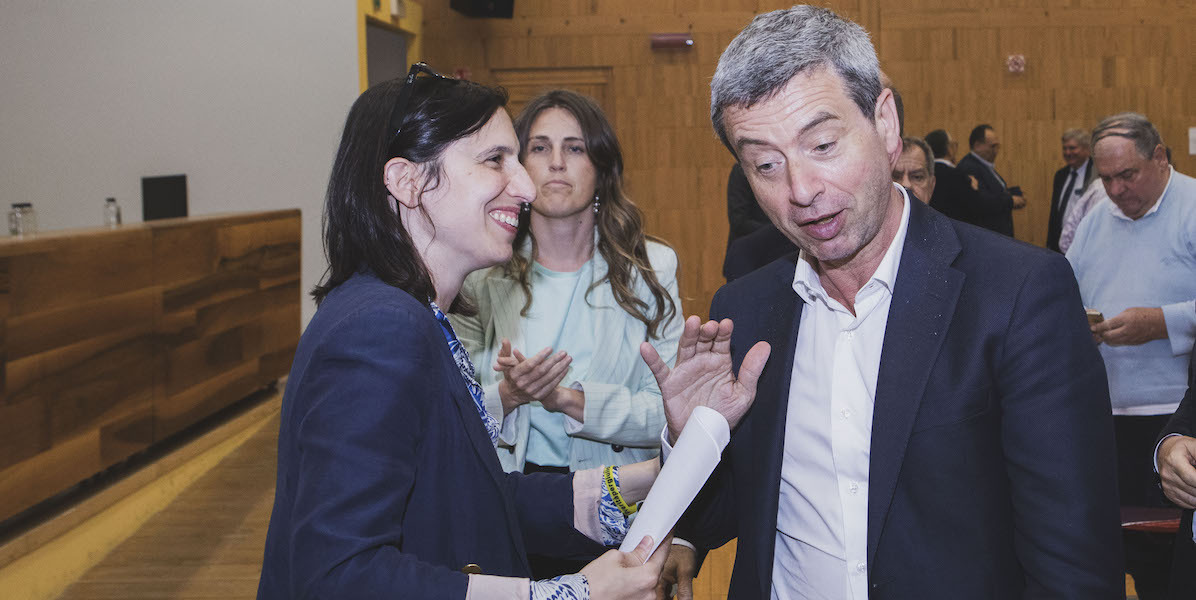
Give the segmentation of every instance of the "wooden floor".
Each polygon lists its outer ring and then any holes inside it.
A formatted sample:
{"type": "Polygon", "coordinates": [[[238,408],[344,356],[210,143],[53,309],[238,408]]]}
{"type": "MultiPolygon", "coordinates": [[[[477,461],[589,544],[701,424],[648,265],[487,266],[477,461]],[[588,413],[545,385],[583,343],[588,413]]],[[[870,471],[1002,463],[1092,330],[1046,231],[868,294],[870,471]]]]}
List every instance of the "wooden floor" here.
{"type": "MultiPolygon", "coordinates": [[[[143,599],[254,599],[274,490],[278,416],[275,412],[266,425],[178,496],[170,506],[148,520],[144,526],[66,589],[60,598],[76,600],[143,599]]],[[[695,585],[695,600],[725,600],[734,554],[734,542],[710,554],[695,585]]],[[[1134,599],[1132,586],[1127,578],[1127,590],[1134,599]]]]}
{"type": "MultiPolygon", "coordinates": [[[[68,588],[59,598],[72,600],[147,599],[249,599],[255,597],[274,490],[278,417],[276,413],[262,429],[179,495],[170,506],[150,519],[146,524],[68,588]]],[[[695,600],[725,600],[734,548],[733,544],[712,554],[695,586],[695,600]]]]}
{"type": "Polygon", "coordinates": [[[274,492],[278,416],[276,412],[268,424],[178,496],[170,506],[153,517],[134,534],[67,589],[60,598],[85,600],[112,599],[234,599],[255,597],[261,565],[262,554],[274,492]]]}

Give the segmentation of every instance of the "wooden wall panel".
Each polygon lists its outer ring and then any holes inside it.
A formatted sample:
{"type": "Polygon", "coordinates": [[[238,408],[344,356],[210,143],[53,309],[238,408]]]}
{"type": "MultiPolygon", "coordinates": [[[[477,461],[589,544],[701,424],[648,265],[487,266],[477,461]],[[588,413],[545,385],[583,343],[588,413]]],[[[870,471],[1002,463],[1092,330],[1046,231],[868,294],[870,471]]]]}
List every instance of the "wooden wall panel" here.
{"type": "Polygon", "coordinates": [[[46,233],[29,239],[0,239],[0,382],[0,521],[193,423],[287,373],[300,329],[299,249],[300,217],[298,210],[221,217],[207,217],[132,225],[113,230],[100,229],[46,233]]]}
{"type": "MultiPolygon", "coordinates": [[[[1196,125],[1196,76],[1196,11],[1189,0],[891,0],[847,0],[820,2],[869,29],[884,67],[907,100],[907,134],[921,135],[935,128],[947,128],[964,146],[971,127],[985,121],[998,129],[1004,143],[997,169],[1027,192],[1029,207],[1014,214],[1018,238],[1044,244],[1052,173],[1062,165],[1058,139],[1064,128],[1093,126],[1102,116],[1125,110],[1145,111],[1175,151],[1178,170],[1196,174],[1196,160],[1187,154],[1187,128],[1196,125]],[[1014,53],[1025,54],[1029,66],[1023,75],[1008,74],[1004,58],[1014,53]]],[[[792,2],[773,0],[518,0],[514,19],[467,19],[451,11],[445,2],[424,3],[425,58],[443,71],[467,66],[476,80],[495,84],[494,70],[609,68],[612,98],[605,100],[626,154],[628,191],[645,213],[648,231],[673,243],[682,260],[682,292],[687,312],[703,314],[719,284],[726,232],[725,181],[732,160],[713,135],[708,119],[709,81],[721,50],[756,13],[790,6],[792,2]],[[689,50],[650,51],[647,37],[654,32],[690,32],[696,44],[689,50]]]]}

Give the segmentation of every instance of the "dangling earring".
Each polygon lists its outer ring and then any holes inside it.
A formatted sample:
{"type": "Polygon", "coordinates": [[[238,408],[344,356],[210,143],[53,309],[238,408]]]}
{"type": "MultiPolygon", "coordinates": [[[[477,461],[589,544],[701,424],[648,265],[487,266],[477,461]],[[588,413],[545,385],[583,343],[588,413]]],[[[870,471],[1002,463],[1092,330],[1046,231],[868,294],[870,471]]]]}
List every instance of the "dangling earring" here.
{"type": "Polygon", "coordinates": [[[530,212],[530,203],[528,202],[522,202],[520,208],[520,212],[522,213],[526,213],[530,212]]]}
{"type": "Polygon", "coordinates": [[[592,204],[594,214],[598,214],[600,205],[601,204],[599,196],[595,193],[594,199],[593,206],[592,204]]]}

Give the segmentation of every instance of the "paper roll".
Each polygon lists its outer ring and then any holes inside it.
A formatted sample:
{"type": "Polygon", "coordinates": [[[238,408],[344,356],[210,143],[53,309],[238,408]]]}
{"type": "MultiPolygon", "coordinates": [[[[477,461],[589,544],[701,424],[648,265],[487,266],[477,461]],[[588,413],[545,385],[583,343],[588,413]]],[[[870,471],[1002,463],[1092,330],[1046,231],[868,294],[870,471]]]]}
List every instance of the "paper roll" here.
{"type": "Polygon", "coordinates": [[[654,539],[653,553],[701,489],[721,459],[721,455],[730,438],[730,428],[725,418],[715,410],[702,406],[695,408],[637,514],[620,548],[624,552],[631,552],[646,535],[654,539]]]}

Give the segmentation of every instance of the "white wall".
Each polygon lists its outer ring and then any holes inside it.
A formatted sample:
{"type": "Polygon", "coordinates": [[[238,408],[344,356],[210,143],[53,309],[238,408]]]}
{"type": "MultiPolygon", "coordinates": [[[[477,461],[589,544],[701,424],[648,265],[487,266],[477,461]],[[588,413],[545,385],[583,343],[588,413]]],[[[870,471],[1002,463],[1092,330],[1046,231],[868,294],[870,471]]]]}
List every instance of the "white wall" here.
{"type": "MultiPolygon", "coordinates": [[[[42,230],[101,225],[103,199],[114,195],[123,208],[125,223],[141,220],[141,176],[187,173],[191,215],[298,207],[303,211],[303,290],[311,289],[325,269],[319,229],[323,193],[345,115],[358,92],[356,6],[352,0],[198,0],[178,3],[159,0],[2,0],[0,12],[0,213],[12,202],[32,201],[42,230]]],[[[305,297],[303,324],[309,320],[315,306],[305,297]]]]}

